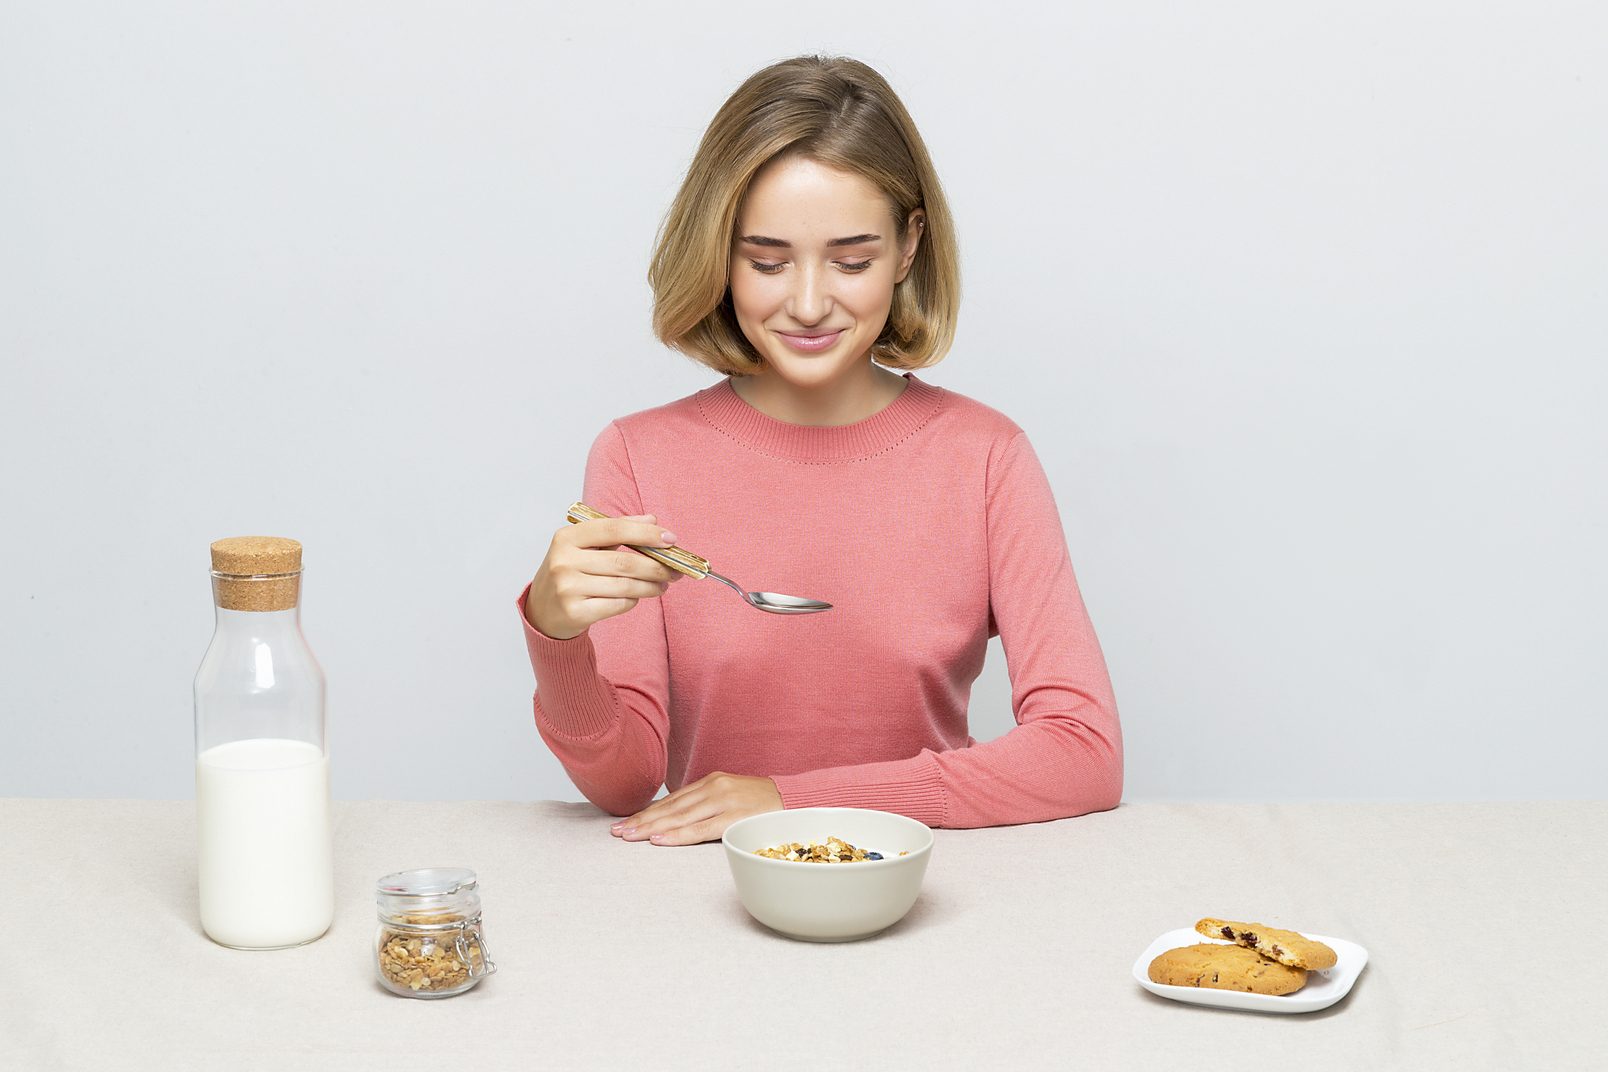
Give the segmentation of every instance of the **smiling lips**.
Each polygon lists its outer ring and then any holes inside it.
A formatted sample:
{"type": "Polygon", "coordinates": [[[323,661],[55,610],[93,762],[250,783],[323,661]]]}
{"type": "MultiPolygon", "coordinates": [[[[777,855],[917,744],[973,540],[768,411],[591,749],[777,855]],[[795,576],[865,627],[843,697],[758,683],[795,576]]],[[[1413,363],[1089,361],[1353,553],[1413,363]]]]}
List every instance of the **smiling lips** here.
{"type": "Polygon", "coordinates": [[[826,349],[833,345],[843,332],[843,328],[838,330],[824,333],[802,334],[778,333],[792,348],[805,352],[814,352],[826,349]]]}

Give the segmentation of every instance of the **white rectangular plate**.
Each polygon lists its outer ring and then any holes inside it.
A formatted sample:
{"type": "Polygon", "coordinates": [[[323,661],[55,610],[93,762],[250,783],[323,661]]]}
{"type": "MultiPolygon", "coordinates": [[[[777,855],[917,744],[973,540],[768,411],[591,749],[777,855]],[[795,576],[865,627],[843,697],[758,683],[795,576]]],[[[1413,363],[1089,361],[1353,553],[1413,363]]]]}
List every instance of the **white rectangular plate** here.
{"type": "Polygon", "coordinates": [[[1342,939],[1312,934],[1306,936],[1330,946],[1337,953],[1337,962],[1331,969],[1309,972],[1306,986],[1290,995],[1264,995],[1220,989],[1159,984],[1148,979],[1148,966],[1155,957],[1168,950],[1199,943],[1229,945],[1234,943],[1210,941],[1191,928],[1182,928],[1159,935],[1134,962],[1133,977],[1145,989],[1164,998],[1207,1006],[1275,1013],[1305,1013],[1327,1008],[1346,996],[1367,963],[1368,953],[1362,946],[1342,939]]]}

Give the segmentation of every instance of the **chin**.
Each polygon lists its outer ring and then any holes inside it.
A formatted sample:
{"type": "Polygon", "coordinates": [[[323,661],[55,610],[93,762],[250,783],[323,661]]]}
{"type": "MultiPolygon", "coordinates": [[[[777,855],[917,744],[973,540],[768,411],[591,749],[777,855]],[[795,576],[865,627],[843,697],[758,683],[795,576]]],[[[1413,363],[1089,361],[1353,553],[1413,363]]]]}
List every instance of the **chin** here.
{"type": "Polygon", "coordinates": [[[843,374],[848,369],[838,361],[802,359],[791,353],[771,362],[772,371],[781,379],[796,386],[806,388],[816,387],[829,383],[843,374]]]}
{"type": "Polygon", "coordinates": [[[847,359],[837,352],[815,355],[802,354],[789,350],[783,343],[777,343],[768,349],[767,362],[771,368],[788,380],[805,386],[827,382],[860,365],[865,355],[852,359],[847,359]]]}

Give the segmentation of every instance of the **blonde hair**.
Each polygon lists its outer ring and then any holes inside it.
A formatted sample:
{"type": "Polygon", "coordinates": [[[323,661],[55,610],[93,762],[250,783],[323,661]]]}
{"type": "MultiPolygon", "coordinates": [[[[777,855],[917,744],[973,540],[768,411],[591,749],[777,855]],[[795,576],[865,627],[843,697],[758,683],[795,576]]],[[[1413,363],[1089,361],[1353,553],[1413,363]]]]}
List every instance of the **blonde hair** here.
{"type": "Polygon", "coordinates": [[[647,278],[654,291],[653,330],[666,345],[724,374],[747,375],[761,368],[764,361],[740,329],[729,298],[729,275],[739,207],[757,172],[770,161],[792,155],[865,178],[889,197],[899,249],[906,239],[910,212],[920,207],[926,215],[924,230],[907,277],[895,286],[887,323],[869,351],[876,362],[895,369],[917,369],[939,362],[953,343],[960,296],[958,249],[947,203],[923,142],[911,117],[886,80],[868,65],[845,57],[800,56],[773,64],[752,75],[729,97],[710,123],[659,232],[647,278]]]}

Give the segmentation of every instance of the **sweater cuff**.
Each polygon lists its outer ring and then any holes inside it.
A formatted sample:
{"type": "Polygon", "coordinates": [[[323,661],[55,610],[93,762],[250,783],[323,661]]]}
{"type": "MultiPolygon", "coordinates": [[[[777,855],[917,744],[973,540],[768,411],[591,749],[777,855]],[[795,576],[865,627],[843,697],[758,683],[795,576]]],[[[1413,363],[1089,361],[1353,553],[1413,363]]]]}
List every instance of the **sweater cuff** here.
{"type": "Polygon", "coordinates": [[[552,639],[533,627],[524,614],[529,587],[528,583],[516,601],[516,608],[524,631],[528,654],[538,683],[536,698],[537,717],[556,735],[572,739],[585,739],[604,733],[615,725],[617,718],[613,688],[600,680],[597,670],[595,649],[587,631],[567,640],[552,639]]]}
{"type": "Polygon", "coordinates": [[[830,768],[796,774],[771,776],[787,809],[817,806],[856,807],[888,811],[904,815],[934,827],[945,827],[947,815],[947,795],[941,773],[930,751],[925,750],[911,759],[830,768]]]}

